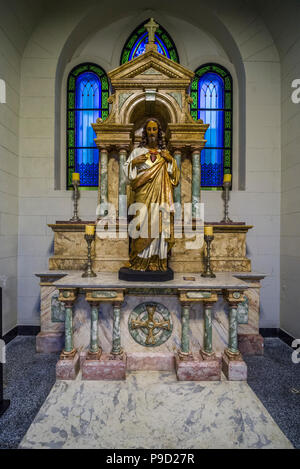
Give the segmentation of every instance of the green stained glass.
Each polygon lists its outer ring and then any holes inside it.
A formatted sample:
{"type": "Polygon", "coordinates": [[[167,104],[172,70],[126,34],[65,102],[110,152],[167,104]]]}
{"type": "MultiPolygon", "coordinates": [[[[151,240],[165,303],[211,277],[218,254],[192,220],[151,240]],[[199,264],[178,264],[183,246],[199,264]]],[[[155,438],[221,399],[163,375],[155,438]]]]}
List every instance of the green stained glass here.
{"type": "MultiPolygon", "coordinates": [[[[205,67],[201,68],[197,73],[196,71],[196,76],[199,77],[200,77],[209,71],[210,71],[211,68],[209,67],[205,67]]],[[[196,80],[197,82],[198,84],[198,80],[196,80]]]]}
{"type": "Polygon", "coordinates": [[[68,146],[70,147],[74,147],[75,145],[75,130],[69,130],[68,133],[68,146]]]}
{"type": "Polygon", "coordinates": [[[74,76],[77,77],[77,76],[85,71],[88,71],[89,68],[88,65],[84,65],[80,66],[73,71],[74,76]]]}
{"type": "Polygon", "coordinates": [[[104,75],[104,71],[99,67],[95,66],[91,66],[90,69],[90,71],[92,71],[96,73],[99,77],[103,77],[101,76],[104,75]]]}
{"type": "Polygon", "coordinates": [[[225,129],[231,129],[232,119],[231,112],[227,111],[226,113],[225,111],[225,129]]]}
{"type": "Polygon", "coordinates": [[[75,94],[72,92],[71,91],[68,95],[68,108],[75,108],[75,94]]]}
{"type": "Polygon", "coordinates": [[[69,168],[68,171],[68,187],[72,187],[72,175],[74,171],[74,168],[69,168]]]}
{"type": "Polygon", "coordinates": [[[211,70],[215,72],[219,75],[223,77],[225,77],[227,74],[227,72],[219,67],[217,66],[213,66],[212,65],[211,70]]]}
{"type": "Polygon", "coordinates": [[[194,120],[196,121],[197,119],[197,111],[191,111],[191,115],[194,120]]]}
{"type": "Polygon", "coordinates": [[[225,109],[231,109],[232,104],[231,99],[231,93],[225,93],[225,109]]]}
{"type": "Polygon", "coordinates": [[[125,51],[123,55],[121,64],[127,63],[129,58],[130,53],[130,49],[129,51],[125,51]]]}
{"type": "Polygon", "coordinates": [[[225,90],[227,91],[231,91],[232,87],[232,82],[231,78],[227,76],[225,79],[225,90]]]}
{"type": "Polygon", "coordinates": [[[70,166],[74,167],[75,165],[75,151],[74,149],[70,149],[68,153],[69,159],[68,157],[69,165],[70,166]]]}
{"type": "Polygon", "coordinates": [[[134,34],[128,42],[127,47],[130,48],[133,46],[137,38],[138,38],[137,34],[135,34],[135,36],[134,34]]]}
{"type": "Polygon", "coordinates": [[[108,95],[107,93],[103,93],[102,98],[102,107],[106,108],[107,106],[108,108],[108,95]]]}
{"type": "Polygon", "coordinates": [[[161,36],[167,47],[167,48],[171,49],[173,47],[171,42],[167,36],[166,34],[162,34],[162,36],[161,36]]]}
{"type": "Polygon", "coordinates": [[[230,169],[231,161],[231,150],[225,150],[224,155],[224,165],[225,167],[229,167],[230,169]]]}
{"type": "Polygon", "coordinates": [[[70,76],[69,81],[69,88],[68,86],[69,91],[74,91],[75,89],[75,78],[74,76],[70,76]]]}
{"type": "Polygon", "coordinates": [[[68,114],[68,127],[73,129],[75,126],[75,112],[73,111],[69,111],[68,114]]]}
{"type": "Polygon", "coordinates": [[[225,130],[225,139],[224,137],[225,148],[231,147],[231,131],[225,130]]]}
{"type": "Polygon", "coordinates": [[[104,91],[108,90],[108,80],[106,76],[102,78],[102,90],[106,90],[104,91]]]}
{"type": "Polygon", "coordinates": [[[198,79],[196,78],[194,78],[191,85],[191,90],[195,90],[197,93],[198,87],[198,79]]]}
{"type": "Polygon", "coordinates": [[[170,59],[174,61],[175,62],[177,62],[177,55],[175,50],[171,50],[170,52],[169,50],[170,55],[170,59]]]}
{"type": "Polygon", "coordinates": [[[192,105],[193,108],[197,108],[197,97],[198,99],[197,93],[192,93],[191,97],[192,97],[193,100],[192,105]]]}

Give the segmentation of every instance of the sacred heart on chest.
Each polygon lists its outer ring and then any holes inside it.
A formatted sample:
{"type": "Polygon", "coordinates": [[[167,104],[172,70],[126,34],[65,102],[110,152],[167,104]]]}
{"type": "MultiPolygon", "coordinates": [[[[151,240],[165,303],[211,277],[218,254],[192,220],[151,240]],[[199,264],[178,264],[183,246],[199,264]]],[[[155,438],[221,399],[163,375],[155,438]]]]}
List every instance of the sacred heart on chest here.
{"type": "Polygon", "coordinates": [[[150,149],[150,158],[152,163],[154,163],[156,161],[157,157],[157,153],[156,149],[155,151],[151,151],[150,149]]]}

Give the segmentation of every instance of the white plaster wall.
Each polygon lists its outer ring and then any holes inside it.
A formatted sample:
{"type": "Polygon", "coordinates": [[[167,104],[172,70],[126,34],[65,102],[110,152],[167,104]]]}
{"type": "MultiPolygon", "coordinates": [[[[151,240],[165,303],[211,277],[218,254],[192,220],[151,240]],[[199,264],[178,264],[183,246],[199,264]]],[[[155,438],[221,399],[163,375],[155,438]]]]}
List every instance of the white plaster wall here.
{"type": "MultiPolygon", "coordinates": [[[[76,37],[80,36],[80,30],[89,2],[73,2],[73,10],[66,16],[64,4],[58,10],[54,10],[33,34],[23,56],[22,71],[20,137],[20,202],[19,277],[18,298],[19,322],[23,324],[39,324],[39,294],[38,281],[33,278],[34,272],[45,270],[52,247],[53,234],[46,224],[61,219],[68,219],[71,215],[70,193],[63,190],[54,190],[54,133],[55,115],[54,110],[55,76],[61,52],[67,56],[67,69],[84,59],[99,58],[99,63],[107,70],[116,66],[124,42],[130,33],[143,19],[143,5],[147,6],[147,2],[132,0],[128,9],[123,3],[114,2],[114,11],[109,17],[115,17],[115,24],[101,32],[91,31],[77,45],[76,37]],[[96,41],[105,33],[105,38],[97,45],[96,41]],[[70,37],[75,28],[74,39],[74,48],[70,37]],[[63,48],[67,40],[67,47],[63,48]]],[[[245,8],[245,2],[224,2],[220,1],[211,2],[211,10],[230,32],[238,46],[245,65],[247,106],[246,123],[246,191],[233,191],[231,198],[231,215],[234,220],[244,221],[255,226],[248,236],[248,251],[253,263],[253,269],[269,275],[262,288],[261,327],[279,327],[279,278],[280,272],[279,255],[280,233],[280,71],[279,57],[271,37],[258,16],[245,8]]],[[[207,28],[203,27],[205,17],[201,3],[190,0],[190,9],[178,2],[172,2],[172,9],[168,1],[152,2],[155,16],[167,29],[177,44],[182,63],[193,69],[205,61],[218,59],[234,73],[231,61],[230,51],[224,52],[224,44],[215,44],[211,17],[207,21],[207,28]],[[198,37],[206,41],[207,49],[201,41],[197,48],[198,37]]],[[[222,219],[222,203],[220,193],[203,192],[203,200],[206,205],[206,219],[212,221],[222,219]]],[[[96,192],[82,192],[80,204],[80,215],[86,219],[95,218],[96,192]]],[[[103,1],[102,8],[109,10],[108,3],[103,1]]],[[[102,14],[108,26],[107,15],[102,14]]]]}
{"type": "Polygon", "coordinates": [[[9,3],[5,1],[0,1],[0,78],[6,82],[6,104],[0,104],[0,284],[3,288],[3,334],[17,325],[17,276],[18,234],[18,215],[19,131],[20,89],[21,64],[22,54],[27,40],[30,35],[39,11],[39,5],[35,11],[30,8],[29,1],[18,2],[14,0],[9,3]]]}
{"type": "Polygon", "coordinates": [[[300,3],[293,0],[286,1],[283,9],[281,1],[264,1],[261,11],[274,38],[280,55],[282,67],[282,156],[281,167],[282,171],[281,198],[281,293],[280,316],[280,327],[296,338],[300,338],[300,304],[299,295],[300,273],[300,136],[299,132],[300,126],[300,105],[292,102],[291,95],[294,90],[291,86],[294,79],[300,79],[300,39],[299,35],[300,13],[300,3]]]}

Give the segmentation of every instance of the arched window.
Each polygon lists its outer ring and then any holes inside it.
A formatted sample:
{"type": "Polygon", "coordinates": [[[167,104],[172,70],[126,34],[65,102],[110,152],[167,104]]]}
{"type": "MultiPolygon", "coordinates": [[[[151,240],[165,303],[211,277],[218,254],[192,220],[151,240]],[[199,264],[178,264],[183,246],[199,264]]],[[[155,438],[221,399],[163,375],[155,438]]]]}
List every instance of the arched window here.
{"type": "MultiPolygon", "coordinates": [[[[145,28],[144,24],[150,20],[148,19],[142,24],[137,28],[134,31],[130,36],[126,42],[121,54],[120,65],[121,65],[137,57],[145,52],[145,48],[148,41],[148,34],[145,28]]],[[[171,37],[163,27],[159,25],[159,27],[155,34],[155,42],[157,45],[157,49],[159,53],[172,60],[175,62],[179,63],[179,59],[176,47],[171,37]]]]}
{"type": "Polygon", "coordinates": [[[108,102],[109,90],[108,79],[104,71],[100,66],[94,64],[87,63],[76,66],[69,74],[67,88],[67,189],[72,188],[72,173],[76,172],[80,173],[80,188],[88,190],[98,188],[99,162],[99,152],[94,141],[95,135],[91,124],[96,122],[97,118],[101,117],[104,121],[108,116],[109,111],[108,102]]]}
{"type": "Polygon", "coordinates": [[[233,120],[232,111],[232,79],[230,74],[224,67],[214,64],[207,64],[197,68],[191,87],[191,96],[193,100],[191,106],[191,114],[194,120],[202,119],[205,124],[209,124],[210,126],[206,133],[205,137],[207,141],[205,148],[201,151],[201,184],[202,188],[210,190],[217,190],[222,187],[224,174],[228,173],[232,174],[232,124],[233,120]]]}

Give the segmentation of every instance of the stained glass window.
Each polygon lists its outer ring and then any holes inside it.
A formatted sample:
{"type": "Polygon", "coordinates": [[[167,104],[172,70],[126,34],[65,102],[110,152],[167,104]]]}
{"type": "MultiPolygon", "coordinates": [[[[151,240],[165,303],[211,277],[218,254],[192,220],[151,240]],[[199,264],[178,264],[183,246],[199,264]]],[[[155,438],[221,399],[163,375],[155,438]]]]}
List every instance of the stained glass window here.
{"type": "MultiPolygon", "coordinates": [[[[146,45],[148,42],[148,34],[145,28],[144,24],[150,20],[148,19],[133,32],[126,42],[122,52],[121,57],[120,63],[121,65],[137,57],[145,52],[146,45]]],[[[157,49],[159,53],[172,60],[175,62],[179,63],[179,59],[176,47],[172,39],[167,32],[160,24],[155,34],[155,42],[157,45],[157,49]]]]}
{"type": "Polygon", "coordinates": [[[72,173],[76,172],[80,173],[80,189],[92,190],[98,187],[99,165],[99,152],[94,141],[95,134],[91,124],[96,122],[97,118],[102,117],[103,121],[108,117],[109,109],[108,104],[109,88],[108,79],[104,71],[100,66],[89,63],[85,63],[74,68],[70,73],[68,78],[67,99],[67,189],[72,188],[72,173]]]}
{"type": "Polygon", "coordinates": [[[191,96],[192,100],[191,109],[191,114],[194,120],[202,119],[205,124],[209,124],[210,126],[206,133],[205,137],[207,141],[205,148],[201,151],[201,184],[202,188],[210,190],[217,190],[222,187],[224,174],[232,173],[232,124],[233,120],[232,111],[232,79],[230,74],[224,67],[214,64],[206,64],[196,70],[194,78],[191,85],[191,96]]]}

